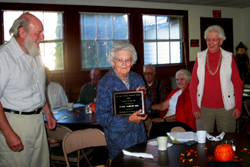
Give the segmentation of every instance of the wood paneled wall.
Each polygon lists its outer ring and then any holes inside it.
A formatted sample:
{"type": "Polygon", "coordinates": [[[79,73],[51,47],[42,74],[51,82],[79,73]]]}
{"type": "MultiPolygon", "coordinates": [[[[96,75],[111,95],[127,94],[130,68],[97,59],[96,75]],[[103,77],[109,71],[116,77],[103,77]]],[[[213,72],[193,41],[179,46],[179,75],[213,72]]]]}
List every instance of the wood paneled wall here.
{"type": "MultiPolygon", "coordinates": [[[[77,102],[77,100],[79,96],[79,92],[82,85],[90,81],[89,75],[89,71],[84,71],[80,72],[65,72],[61,73],[56,72],[52,72],[53,75],[52,80],[56,82],[58,82],[64,87],[68,97],[69,101],[77,102]]],[[[194,62],[189,62],[187,66],[177,65],[173,65],[166,67],[156,67],[157,77],[159,79],[165,82],[167,85],[168,92],[172,91],[171,90],[170,77],[175,76],[176,71],[180,69],[186,69],[192,72],[192,67],[193,69],[194,62]]],[[[131,70],[139,74],[143,77],[143,72],[142,68],[136,68],[136,66],[131,70]]],[[[103,76],[108,72],[108,69],[106,69],[101,71],[103,76]]]]}

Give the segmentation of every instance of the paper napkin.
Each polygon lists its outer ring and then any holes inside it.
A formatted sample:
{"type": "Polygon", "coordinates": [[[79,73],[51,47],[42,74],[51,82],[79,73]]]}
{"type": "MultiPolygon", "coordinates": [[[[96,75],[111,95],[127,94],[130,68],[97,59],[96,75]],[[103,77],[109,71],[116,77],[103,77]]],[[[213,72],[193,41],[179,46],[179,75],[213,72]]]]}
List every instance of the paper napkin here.
{"type": "Polygon", "coordinates": [[[60,111],[54,109],[50,111],[54,114],[56,114],[60,111]]]}
{"type": "Polygon", "coordinates": [[[65,119],[69,118],[67,117],[69,116],[65,115],[63,116],[62,116],[58,118],[57,117],[57,121],[65,119]]]}
{"type": "Polygon", "coordinates": [[[147,153],[143,153],[131,152],[124,150],[122,150],[124,155],[137,157],[144,158],[148,158],[153,159],[154,158],[152,154],[147,153]]]}
{"type": "Polygon", "coordinates": [[[217,136],[215,136],[215,137],[211,135],[208,133],[207,134],[207,139],[211,141],[220,141],[224,138],[225,134],[225,132],[221,132],[221,134],[217,136]]]}
{"type": "MultiPolygon", "coordinates": [[[[157,144],[157,140],[152,140],[154,141],[149,141],[148,144],[155,146],[159,146],[157,144]]],[[[167,143],[167,147],[170,147],[174,144],[169,143],[167,143]]]]}

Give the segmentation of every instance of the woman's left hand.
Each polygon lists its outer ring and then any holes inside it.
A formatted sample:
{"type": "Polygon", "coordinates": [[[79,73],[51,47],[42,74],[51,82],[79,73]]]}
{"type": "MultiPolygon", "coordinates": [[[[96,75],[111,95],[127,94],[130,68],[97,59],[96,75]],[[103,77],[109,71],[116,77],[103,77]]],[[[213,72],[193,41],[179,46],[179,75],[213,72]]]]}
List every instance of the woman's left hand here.
{"type": "Polygon", "coordinates": [[[143,90],[146,95],[146,90],[147,90],[145,86],[141,87],[143,86],[139,86],[136,90],[137,91],[143,90]]]}
{"type": "Polygon", "coordinates": [[[239,117],[240,118],[242,112],[238,109],[234,109],[234,112],[232,116],[234,117],[235,115],[235,119],[236,121],[239,117]]]}
{"type": "Polygon", "coordinates": [[[136,112],[129,116],[129,123],[132,122],[139,124],[141,120],[145,120],[147,117],[147,113],[144,117],[137,114],[140,114],[142,110],[140,110],[136,112]]]}

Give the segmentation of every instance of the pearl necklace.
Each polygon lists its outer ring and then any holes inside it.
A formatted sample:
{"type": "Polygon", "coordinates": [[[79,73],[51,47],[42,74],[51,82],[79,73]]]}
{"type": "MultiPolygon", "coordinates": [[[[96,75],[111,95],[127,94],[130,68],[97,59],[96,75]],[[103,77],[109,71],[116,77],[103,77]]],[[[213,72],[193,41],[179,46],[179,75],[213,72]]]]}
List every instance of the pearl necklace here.
{"type": "Polygon", "coordinates": [[[215,71],[213,73],[211,70],[209,65],[208,54],[207,52],[207,59],[206,57],[207,64],[207,68],[209,72],[211,75],[215,75],[217,72],[221,64],[222,56],[220,52],[220,56],[218,64],[215,71]]]}

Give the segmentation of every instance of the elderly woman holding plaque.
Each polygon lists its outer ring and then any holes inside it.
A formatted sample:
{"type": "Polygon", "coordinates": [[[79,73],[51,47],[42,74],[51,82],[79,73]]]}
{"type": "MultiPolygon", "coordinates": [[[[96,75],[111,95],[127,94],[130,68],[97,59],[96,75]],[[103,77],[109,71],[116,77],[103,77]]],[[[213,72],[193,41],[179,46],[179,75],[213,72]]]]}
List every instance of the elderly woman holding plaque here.
{"type": "MultiPolygon", "coordinates": [[[[114,92],[134,91],[134,92],[142,90],[145,91],[144,82],[140,75],[130,71],[131,67],[136,63],[137,57],[136,51],[132,45],[126,42],[117,42],[111,49],[107,59],[111,63],[112,67],[107,73],[100,81],[98,84],[95,116],[99,124],[103,127],[109,149],[109,156],[111,160],[124,149],[128,148],[139,143],[144,142],[147,140],[144,121],[148,115],[140,115],[143,111],[145,114],[145,111],[139,110],[131,114],[126,116],[118,114],[114,112],[115,105],[113,105],[114,101],[113,96],[114,92]]],[[[145,102],[147,107],[149,107],[151,103],[149,99],[145,96],[145,102]]],[[[138,105],[136,104],[130,104],[133,105],[138,105]]]]}

